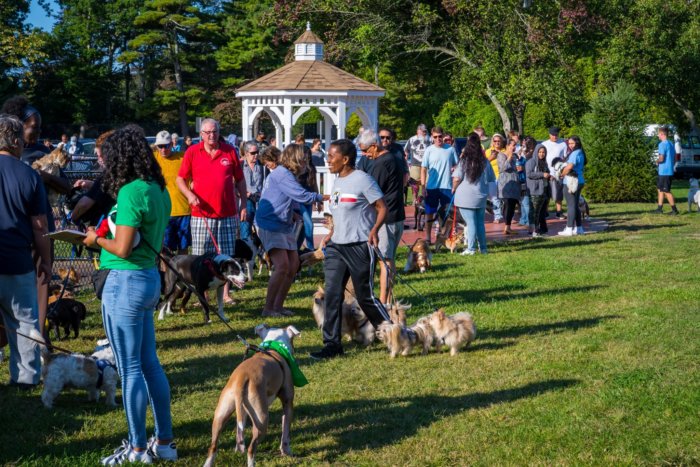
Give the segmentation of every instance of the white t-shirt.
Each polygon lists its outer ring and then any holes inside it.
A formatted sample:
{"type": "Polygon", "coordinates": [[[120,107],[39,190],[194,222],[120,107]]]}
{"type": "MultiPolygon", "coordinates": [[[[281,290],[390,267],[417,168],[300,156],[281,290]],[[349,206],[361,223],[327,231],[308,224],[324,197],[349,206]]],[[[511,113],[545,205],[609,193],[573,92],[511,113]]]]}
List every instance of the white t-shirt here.
{"type": "Polygon", "coordinates": [[[546,149],[547,153],[546,159],[549,167],[550,173],[554,172],[554,168],[552,164],[553,159],[559,157],[563,162],[566,156],[567,145],[564,140],[558,140],[555,142],[548,140],[541,143],[546,149]]]}

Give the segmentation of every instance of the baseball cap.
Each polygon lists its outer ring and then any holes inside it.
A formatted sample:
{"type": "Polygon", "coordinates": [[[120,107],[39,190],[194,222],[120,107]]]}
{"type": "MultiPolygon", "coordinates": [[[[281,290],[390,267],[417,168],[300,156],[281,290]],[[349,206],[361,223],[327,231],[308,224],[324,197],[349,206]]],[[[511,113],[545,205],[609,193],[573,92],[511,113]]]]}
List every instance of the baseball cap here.
{"type": "Polygon", "coordinates": [[[156,134],[155,146],[156,145],[169,145],[171,142],[170,134],[167,130],[163,130],[156,134]]]}
{"type": "Polygon", "coordinates": [[[553,126],[548,129],[550,135],[559,135],[560,131],[560,128],[556,126],[553,126]]]}

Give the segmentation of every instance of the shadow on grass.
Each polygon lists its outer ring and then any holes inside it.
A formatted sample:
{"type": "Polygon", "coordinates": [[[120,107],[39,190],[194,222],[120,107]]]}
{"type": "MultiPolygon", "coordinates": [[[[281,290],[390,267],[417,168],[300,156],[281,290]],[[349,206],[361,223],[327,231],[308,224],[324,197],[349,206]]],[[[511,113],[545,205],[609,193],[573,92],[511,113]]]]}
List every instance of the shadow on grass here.
{"type": "Polygon", "coordinates": [[[560,240],[553,242],[544,239],[526,242],[512,246],[514,251],[537,250],[541,249],[548,250],[567,248],[579,248],[583,246],[597,245],[612,242],[619,242],[621,239],[611,238],[605,238],[589,239],[578,237],[576,239],[560,240]]]}
{"type": "MultiPolygon", "coordinates": [[[[521,283],[515,283],[504,286],[466,291],[458,290],[443,292],[436,292],[425,294],[429,302],[439,306],[442,304],[451,304],[458,303],[471,304],[483,302],[500,302],[521,299],[530,299],[544,296],[555,297],[553,296],[562,297],[571,294],[583,292],[591,292],[605,287],[601,285],[591,285],[587,286],[571,287],[564,290],[557,288],[529,291],[523,291],[526,285],[521,283]]],[[[417,296],[416,299],[421,300],[417,296]]]]}
{"type": "Polygon", "coordinates": [[[607,315],[593,318],[577,319],[556,322],[522,326],[516,326],[508,328],[493,330],[479,330],[479,338],[487,339],[490,338],[500,339],[509,338],[516,338],[525,335],[570,331],[576,331],[583,328],[588,328],[599,325],[602,321],[616,319],[622,317],[618,315],[607,315]]]}
{"type": "Polygon", "coordinates": [[[608,230],[610,232],[637,232],[653,230],[667,228],[677,228],[680,224],[676,223],[672,224],[667,223],[665,224],[658,224],[632,225],[614,222],[610,222],[608,230]]]}
{"type": "Polygon", "coordinates": [[[470,394],[459,396],[432,395],[398,398],[353,400],[334,403],[305,405],[296,408],[295,417],[307,417],[309,427],[293,433],[294,444],[312,443],[317,437],[331,436],[335,441],[334,445],[325,444],[321,450],[329,452],[329,456],[325,460],[333,463],[340,455],[351,451],[388,446],[415,435],[419,430],[445,418],[451,417],[467,411],[481,409],[496,405],[534,397],[544,393],[563,390],[578,384],[579,380],[569,379],[554,379],[524,385],[520,387],[496,390],[491,392],[470,394]]]}

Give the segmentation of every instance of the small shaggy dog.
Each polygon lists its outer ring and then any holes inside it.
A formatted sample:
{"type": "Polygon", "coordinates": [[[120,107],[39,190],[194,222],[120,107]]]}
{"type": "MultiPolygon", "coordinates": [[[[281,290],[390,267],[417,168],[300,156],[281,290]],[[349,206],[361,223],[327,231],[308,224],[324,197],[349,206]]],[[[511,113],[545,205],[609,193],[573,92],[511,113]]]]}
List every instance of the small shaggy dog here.
{"type": "Polygon", "coordinates": [[[423,273],[431,267],[432,254],[426,240],[418,238],[410,248],[405,267],[403,272],[419,271],[423,273]]]}
{"type": "Polygon", "coordinates": [[[700,185],[699,180],[693,177],[689,179],[689,189],[687,198],[688,206],[688,212],[692,212],[692,205],[695,204],[698,208],[698,212],[700,212],[700,196],[697,195],[700,193],[700,185]]]}
{"type": "MultiPolygon", "coordinates": [[[[375,336],[374,327],[361,309],[357,301],[351,291],[346,290],[342,308],[341,335],[345,336],[363,346],[369,346],[374,342],[375,336]]],[[[315,320],[319,328],[322,328],[325,318],[325,292],[323,288],[319,287],[317,291],[313,296],[314,300],[312,311],[315,320]]]]}
{"type": "MultiPolygon", "coordinates": [[[[115,400],[117,384],[119,380],[119,375],[113,362],[114,358],[112,353],[112,359],[98,359],[80,354],[62,354],[50,353],[44,344],[42,350],[42,373],[44,389],[41,398],[45,407],[51,408],[56,398],[65,386],[83,388],[88,391],[88,401],[99,401],[100,390],[105,392],[105,403],[109,406],[116,406],[115,400]]],[[[102,349],[103,354],[107,351],[102,349]]]]}
{"type": "Polygon", "coordinates": [[[435,333],[438,343],[443,343],[450,348],[450,355],[453,356],[457,354],[459,348],[463,345],[471,343],[476,338],[476,327],[472,317],[469,313],[463,312],[450,316],[446,315],[444,310],[440,309],[429,316],[429,322],[435,333]]]}
{"type": "Polygon", "coordinates": [[[411,307],[397,303],[392,308],[390,315],[394,321],[392,323],[386,322],[381,324],[376,333],[378,339],[386,345],[392,358],[399,354],[405,356],[409,355],[415,346],[420,344],[422,348],[422,355],[426,355],[433,346],[438,350],[435,332],[430,323],[428,316],[420,318],[413,326],[407,327],[405,317],[405,310],[411,307]]]}
{"type": "Polygon", "coordinates": [[[580,195],[579,200],[579,209],[581,213],[583,219],[587,219],[590,218],[590,209],[588,204],[586,200],[583,196],[584,195],[580,195]]]}
{"type": "MultiPolygon", "coordinates": [[[[62,150],[63,146],[63,143],[59,143],[56,148],[50,153],[32,163],[32,167],[33,169],[42,171],[50,174],[56,176],[60,175],[60,170],[66,166],[70,159],[69,155],[62,150]]],[[[51,205],[56,205],[58,201],[59,193],[52,189],[50,189],[48,194],[51,205]]]]}

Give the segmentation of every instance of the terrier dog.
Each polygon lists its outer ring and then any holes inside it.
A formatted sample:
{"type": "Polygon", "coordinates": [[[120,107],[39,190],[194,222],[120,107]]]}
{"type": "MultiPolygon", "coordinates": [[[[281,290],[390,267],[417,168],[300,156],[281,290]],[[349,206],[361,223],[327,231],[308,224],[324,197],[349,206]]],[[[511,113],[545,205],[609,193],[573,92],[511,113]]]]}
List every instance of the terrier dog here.
{"type": "MultiPolygon", "coordinates": [[[[59,143],[53,151],[32,163],[32,167],[33,169],[42,171],[50,174],[56,176],[60,175],[60,170],[66,166],[70,159],[69,155],[63,152],[63,143],[59,143]]],[[[48,195],[51,205],[56,205],[60,194],[53,189],[49,189],[48,195]]]]}
{"type": "Polygon", "coordinates": [[[429,316],[429,322],[435,333],[435,337],[442,343],[450,347],[450,355],[453,356],[457,354],[459,348],[463,345],[467,345],[475,339],[476,335],[476,327],[470,314],[465,312],[458,313],[451,316],[446,315],[444,310],[440,309],[429,316]]]}
{"type": "Polygon", "coordinates": [[[54,300],[50,305],[47,314],[47,319],[49,323],[49,331],[53,328],[57,340],[61,340],[59,327],[62,327],[65,333],[64,338],[68,338],[70,334],[69,328],[73,330],[74,338],[78,338],[80,322],[85,319],[87,310],[84,304],[71,298],[65,298],[65,294],[61,300],[54,300]]]}
{"type": "Polygon", "coordinates": [[[61,280],[62,281],[66,281],[66,287],[72,287],[77,286],[80,280],[80,276],[76,270],[72,266],[68,269],[64,268],[58,268],[58,274],[61,280]]]}
{"type": "Polygon", "coordinates": [[[405,319],[405,309],[411,308],[401,304],[398,304],[391,308],[394,314],[390,313],[392,320],[397,319],[393,322],[383,322],[377,330],[376,334],[378,339],[386,345],[389,350],[391,359],[400,353],[403,357],[409,355],[414,347],[420,343],[423,355],[427,354],[429,350],[436,342],[434,330],[432,328],[427,317],[420,318],[413,326],[407,327],[405,319]],[[400,309],[396,310],[397,305],[400,309]]]}
{"type": "MultiPolygon", "coordinates": [[[[293,410],[294,390],[292,371],[288,362],[282,355],[273,350],[255,352],[252,357],[245,360],[234,370],[221,394],[216,408],[212,425],[212,439],[204,467],[212,467],[215,461],[218,441],[224,426],[235,410],[236,414],[236,452],[245,452],[244,429],[249,416],[253,426],[251,442],[247,454],[247,465],[251,467],[255,465],[255,458],[257,447],[267,430],[269,417],[269,408],[275,398],[279,398],[282,404],[282,432],[280,448],[282,456],[291,455],[290,442],[290,427],[293,410]]],[[[292,325],[282,329],[270,328],[264,324],[256,327],[255,332],[263,339],[263,343],[267,341],[275,341],[285,346],[293,355],[293,339],[301,333],[292,325]]]]}
{"type": "MultiPolygon", "coordinates": [[[[351,340],[363,346],[369,346],[374,342],[375,336],[374,328],[367,317],[361,309],[352,292],[346,289],[341,314],[341,336],[346,336],[351,340]]],[[[319,328],[322,328],[325,318],[325,290],[321,286],[313,296],[314,300],[312,309],[312,313],[319,328]]]]}
{"type": "Polygon", "coordinates": [[[419,271],[423,273],[431,267],[432,254],[428,244],[425,239],[417,239],[410,248],[405,267],[403,272],[419,271]]]}
{"type": "MultiPolygon", "coordinates": [[[[65,386],[84,388],[88,391],[88,401],[99,401],[100,391],[105,391],[105,403],[109,406],[116,406],[115,398],[117,385],[119,377],[116,367],[112,360],[102,360],[80,354],[68,354],[49,353],[47,346],[42,344],[42,374],[44,387],[41,398],[45,407],[51,408],[57,396],[65,386]]],[[[36,340],[44,342],[43,338],[36,332],[36,340]]]]}
{"type": "Polygon", "coordinates": [[[586,200],[583,196],[584,195],[580,195],[579,200],[579,209],[581,213],[583,219],[587,219],[590,218],[590,209],[588,204],[586,200]]]}
{"type": "Polygon", "coordinates": [[[300,266],[299,268],[300,270],[305,267],[310,267],[320,262],[323,262],[325,258],[325,255],[321,248],[304,253],[299,256],[300,266]]]}
{"type": "Polygon", "coordinates": [[[692,212],[692,205],[695,204],[698,208],[698,212],[700,212],[700,205],[698,202],[700,201],[700,197],[697,196],[700,191],[700,185],[699,180],[693,177],[689,179],[689,189],[687,198],[688,206],[688,212],[692,212]]]}

